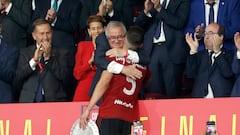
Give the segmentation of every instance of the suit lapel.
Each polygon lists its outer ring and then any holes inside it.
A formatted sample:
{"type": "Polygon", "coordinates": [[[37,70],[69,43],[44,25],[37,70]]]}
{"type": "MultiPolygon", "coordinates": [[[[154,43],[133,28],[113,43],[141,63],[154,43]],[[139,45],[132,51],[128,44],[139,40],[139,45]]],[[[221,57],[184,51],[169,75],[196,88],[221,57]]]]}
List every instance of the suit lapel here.
{"type": "MultiPolygon", "coordinates": [[[[210,72],[211,73],[214,71],[217,65],[216,63],[216,59],[215,59],[213,64],[212,65],[210,69],[211,69],[210,72]]],[[[225,49],[223,48],[220,50],[222,51],[220,55],[218,57],[223,54],[225,53],[225,49]]]]}
{"type": "Polygon", "coordinates": [[[210,69],[212,67],[209,67],[209,53],[207,49],[205,49],[201,57],[202,57],[201,60],[201,64],[202,66],[201,67],[205,69],[203,70],[208,70],[209,77],[211,72],[210,69]]]}

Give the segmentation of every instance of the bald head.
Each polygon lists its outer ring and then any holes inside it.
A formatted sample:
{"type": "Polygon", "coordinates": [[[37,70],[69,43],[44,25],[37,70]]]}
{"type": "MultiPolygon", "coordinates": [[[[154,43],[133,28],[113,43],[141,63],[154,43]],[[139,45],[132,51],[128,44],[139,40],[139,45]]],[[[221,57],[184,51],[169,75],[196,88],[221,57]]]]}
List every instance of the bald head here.
{"type": "Polygon", "coordinates": [[[219,24],[215,23],[212,23],[208,25],[205,30],[206,32],[211,31],[218,34],[220,36],[224,36],[225,31],[223,26],[219,24]]]}
{"type": "Polygon", "coordinates": [[[212,50],[213,50],[213,44],[217,43],[218,44],[223,44],[224,34],[224,27],[221,25],[216,23],[212,23],[208,25],[205,30],[204,43],[207,49],[212,50]]]}

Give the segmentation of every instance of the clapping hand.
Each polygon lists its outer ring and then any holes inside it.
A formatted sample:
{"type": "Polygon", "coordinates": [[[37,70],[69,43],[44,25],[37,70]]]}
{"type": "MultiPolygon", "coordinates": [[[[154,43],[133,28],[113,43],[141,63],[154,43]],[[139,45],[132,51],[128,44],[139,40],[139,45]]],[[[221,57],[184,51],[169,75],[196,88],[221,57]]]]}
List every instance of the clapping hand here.
{"type": "Polygon", "coordinates": [[[195,30],[196,35],[197,39],[199,39],[203,38],[204,34],[204,24],[202,23],[196,27],[195,30]]]}
{"type": "Polygon", "coordinates": [[[217,34],[216,34],[214,35],[213,36],[213,40],[212,41],[213,47],[213,51],[216,55],[219,51],[220,53],[222,42],[221,36],[220,38],[217,34]]]}
{"type": "Polygon", "coordinates": [[[43,51],[42,45],[40,45],[40,46],[36,48],[33,58],[35,59],[33,60],[39,61],[39,60],[42,56],[44,52],[43,51]]]}
{"type": "Polygon", "coordinates": [[[56,11],[55,10],[51,8],[52,9],[49,9],[45,17],[45,21],[46,20],[50,22],[53,22],[55,20],[56,16],[56,11]]]}
{"type": "Polygon", "coordinates": [[[147,14],[153,6],[153,2],[152,4],[151,0],[146,0],[144,4],[144,13],[147,14]]]}
{"type": "Polygon", "coordinates": [[[234,36],[234,39],[235,45],[238,51],[240,51],[240,33],[238,32],[236,32],[234,36]]]}
{"type": "Polygon", "coordinates": [[[10,0],[0,0],[0,10],[5,9],[3,8],[7,8],[10,3],[10,0]]]}
{"type": "Polygon", "coordinates": [[[89,113],[90,113],[89,110],[86,109],[82,115],[81,114],[80,121],[80,128],[85,129],[86,129],[87,126],[89,113]]]}
{"type": "Polygon", "coordinates": [[[41,44],[42,47],[41,47],[43,51],[43,55],[45,60],[49,60],[50,59],[51,51],[51,45],[50,41],[43,41],[41,44]]]}
{"type": "Polygon", "coordinates": [[[187,33],[185,36],[186,41],[191,50],[191,52],[195,53],[195,51],[196,53],[199,45],[199,43],[197,39],[196,34],[194,34],[194,39],[192,38],[192,34],[191,33],[187,33]]]}
{"type": "Polygon", "coordinates": [[[105,13],[111,13],[113,10],[113,5],[112,0],[102,0],[100,4],[98,10],[99,8],[99,13],[102,17],[105,13]]]}

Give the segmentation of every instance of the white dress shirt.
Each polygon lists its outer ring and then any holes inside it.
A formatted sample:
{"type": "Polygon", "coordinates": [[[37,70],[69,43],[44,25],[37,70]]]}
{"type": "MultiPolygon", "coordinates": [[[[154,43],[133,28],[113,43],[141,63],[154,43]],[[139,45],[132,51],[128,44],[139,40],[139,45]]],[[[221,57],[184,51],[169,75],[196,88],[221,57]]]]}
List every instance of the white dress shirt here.
{"type": "MultiPolygon", "coordinates": [[[[206,3],[208,3],[207,0],[204,0],[205,8],[205,18],[206,22],[205,22],[207,26],[209,23],[209,15],[210,5],[206,3]]],[[[217,17],[220,1],[219,0],[215,0],[215,3],[213,7],[214,9],[214,22],[217,22],[217,17]]],[[[223,4],[222,2],[221,4],[223,4]]]]}
{"type": "MultiPolygon", "coordinates": [[[[164,31],[163,26],[163,22],[161,22],[161,30],[159,38],[157,40],[154,36],[153,39],[153,43],[165,42],[166,40],[164,31]]],[[[170,1],[171,0],[166,0],[166,6],[162,8],[167,9],[168,5],[170,1]]],[[[161,5],[163,4],[163,0],[160,1],[161,5]]]]}

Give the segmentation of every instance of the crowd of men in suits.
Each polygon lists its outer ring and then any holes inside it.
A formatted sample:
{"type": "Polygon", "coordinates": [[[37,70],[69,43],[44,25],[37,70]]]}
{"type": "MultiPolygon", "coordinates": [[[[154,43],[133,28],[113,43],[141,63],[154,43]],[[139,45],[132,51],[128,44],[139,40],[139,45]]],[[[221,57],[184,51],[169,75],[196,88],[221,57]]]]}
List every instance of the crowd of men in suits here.
{"type": "MultiPolygon", "coordinates": [[[[146,87],[142,88],[141,92],[144,98],[158,99],[164,95],[165,98],[179,98],[182,94],[182,83],[184,75],[194,79],[192,93],[192,97],[207,98],[233,96],[240,96],[239,80],[240,49],[239,45],[240,37],[238,32],[240,32],[240,26],[238,22],[240,19],[240,1],[236,0],[141,0],[141,6],[142,10],[134,21],[134,12],[133,7],[137,2],[133,0],[23,0],[0,0],[0,5],[1,13],[0,18],[1,22],[0,69],[0,102],[39,102],[37,98],[38,93],[45,96],[40,101],[71,101],[76,87],[76,82],[73,76],[74,61],[76,50],[76,45],[79,41],[88,39],[86,32],[86,20],[91,15],[103,15],[107,23],[114,20],[123,22],[127,29],[130,25],[137,25],[144,29],[145,32],[143,48],[137,51],[138,63],[144,65],[148,65],[151,72],[151,83],[146,87]],[[40,63],[44,59],[43,65],[44,70],[42,71],[40,63]]],[[[104,54],[106,52],[96,52],[96,56],[104,54]]],[[[95,57],[97,62],[102,61],[101,57],[95,57]]],[[[103,67],[107,68],[108,61],[103,67]]]]}

